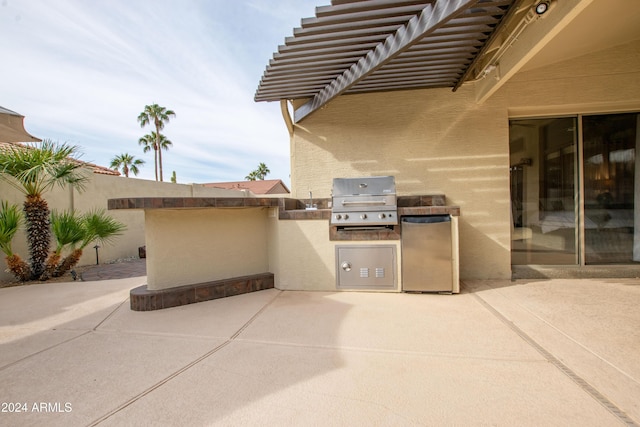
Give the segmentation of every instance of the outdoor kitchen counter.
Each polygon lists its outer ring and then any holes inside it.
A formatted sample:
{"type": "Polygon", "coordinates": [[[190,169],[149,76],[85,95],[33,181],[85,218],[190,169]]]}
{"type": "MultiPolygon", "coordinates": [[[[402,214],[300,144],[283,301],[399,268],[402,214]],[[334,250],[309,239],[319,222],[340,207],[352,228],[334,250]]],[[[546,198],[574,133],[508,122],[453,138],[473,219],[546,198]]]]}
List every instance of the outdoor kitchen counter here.
{"type": "Polygon", "coordinates": [[[154,197],[149,198],[142,197],[138,198],[121,198],[108,200],[108,210],[125,209],[169,209],[192,208],[235,208],[258,207],[278,207],[280,199],[276,198],[252,197],[166,197],[168,198],[154,197]]]}
{"type": "MultiPolygon", "coordinates": [[[[446,206],[446,195],[439,194],[435,195],[397,196],[398,214],[399,219],[404,216],[417,216],[440,215],[448,214],[455,217],[460,216],[460,206],[446,206]]],[[[324,220],[330,223],[332,212],[330,205],[332,198],[313,199],[314,209],[307,209],[305,202],[295,199],[280,199],[280,207],[278,216],[279,220],[324,220]]],[[[334,225],[329,225],[329,241],[385,241],[401,239],[401,226],[398,224],[390,227],[382,227],[378,229],[345,231],[334,225]]]]}
{"type": "MultiPolygon", "coordinates": [[[[397,196],[398,212],[398,216],[429,215],[436,215],[449,214],[452,216],[460,216],[460,207],[452,205],[448,206],[444,204],[446,199],[444,195],[416,195],[412,196],[397,196]]],[[[279,219],[284,220],[330,220],[332,210],[330,206],[331,198],[319,199],[314,199],[315,209],[306,209],[304,202],[296,199],[283,198],[280,203],[279,219]]]]}
{"type": "MultiPolygon", "coordinates": [[[[130,291],[131,309],[138,311],[155,310],[275,287],[279,289],[335,291],[335,270],[326,267],[335,263],[335,251],[341,241],[349,240],[370,246],[395,247],[398,255],[394,269],[400,272],[401,253],[400,249],[401,225],[373,230],[344,231],[330,224],[332,212],[330,199],[314,199],[313,202],[285,197],[135,197],[108,200],[109,210],[144,210],[147,269],[147,284],[130,291]],[[306,209],[311,202],[313,209],[306,209]]],[[[426,196],[401,196],[397,198],[397,216],[450,214],[455,218],[461,214],[458,206],[446,206],[444,195],[426,196]]],[[[400,289],[399,281],[394,291],[400,289]]]]}
{"type": "MultiPolygon", "coordinates": [[[[329,206],[330,198],[314,200],[315,209],[306,209],[303,201],[297,199],[268,197],[173,197],[163,198],[153,197],[149,198],[141,197],[137,198],[121,198],[108,200],[108,210],[129,209],[179,209],[202,208],[247,208],[280,207],[279,220],[330,220],[331,210],[329,206]]],[[[426,215],[449,214],[453,216],[460,216],[460,206],[445,206],[445,195],[419,195],[417,196],[398,196],[398,216],[417,215],[426,215]]]]}

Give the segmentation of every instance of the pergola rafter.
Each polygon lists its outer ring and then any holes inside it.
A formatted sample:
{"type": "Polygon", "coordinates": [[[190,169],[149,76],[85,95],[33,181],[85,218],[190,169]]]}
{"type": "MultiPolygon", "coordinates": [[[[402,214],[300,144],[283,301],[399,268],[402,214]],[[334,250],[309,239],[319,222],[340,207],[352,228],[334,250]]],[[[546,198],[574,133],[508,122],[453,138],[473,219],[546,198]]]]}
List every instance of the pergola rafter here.
{"type": "Polygon", "coordinates": [[[307,98],[307,102],[294,111],[295,121],[302,120],[338,96],[345,94],[417,88],[459,87],[465,80],[474,77],[473,67],[504,17],[517,0],[333,0],[331,5],[316,8],[316,17],[301,20],[301,28],[294,29],[292,37],[288,37],[268,65],[255,96],[256,101],[269,101],[307,98]]]}

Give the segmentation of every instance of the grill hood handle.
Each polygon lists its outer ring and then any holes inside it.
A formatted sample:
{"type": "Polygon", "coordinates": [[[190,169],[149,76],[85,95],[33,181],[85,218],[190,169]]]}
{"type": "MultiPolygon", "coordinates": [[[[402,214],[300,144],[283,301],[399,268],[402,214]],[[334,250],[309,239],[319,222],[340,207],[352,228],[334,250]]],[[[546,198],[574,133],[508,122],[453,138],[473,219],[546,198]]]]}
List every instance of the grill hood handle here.
{"type": "Polygon", "coordinates": [[[350,205],[386,205],[386,201],[382,200],[383,201],[352,201],[342,200],[342,202],[341,202],[343,206],[350,205]]]}

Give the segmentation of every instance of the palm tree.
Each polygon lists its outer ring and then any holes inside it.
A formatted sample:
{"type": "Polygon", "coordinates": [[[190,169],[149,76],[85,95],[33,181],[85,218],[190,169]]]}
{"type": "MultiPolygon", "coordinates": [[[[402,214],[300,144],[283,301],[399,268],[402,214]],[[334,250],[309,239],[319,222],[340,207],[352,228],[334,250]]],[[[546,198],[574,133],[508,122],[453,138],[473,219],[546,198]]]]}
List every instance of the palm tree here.
{"type": "Polygon", "coordinates": [[[157,134],[153,130],[151,133],[144,136],[139,139],[139,145],[143,145],[143,152],[146,153],[152,150],[154,151],[155,177],[158,182],[158,161],[161,149],[168,150],[169,147],[172,146],[172,142],[166,138],[163,134],[157,134]]]}
{"type": "Polygon", "coordinates": [[[168,139],[167,139],[165,135],[161,134],[160,133],[157,137],[158,150],[157,150],[159,161],[160,174],[161,182],[163,177],[162,168],[162,150],[166,151],[174,144],[168,139]]]}
{"type": "Polygon", "coordinates": [[[154,154],[154,160],[155,180],[158,181],[158,159],[156,141],[156,136],[155,132],[151,132],[151,133],[144,136],[139,139],[138,143],[143,146],[143,152],[146,153],[153,150],[154,154]]]}
{"type": "Polygon", "coordinates": [[[245,179],[251,181],[260,180],[264,180],[266,176],[266,175],[270,173],[270,171],[266,165],[266,164],[261,162],[256,170],[253,171],[249,173],[250,174],[245,177],[245,179]]]}
{"type": "Polygon", "coordinates": [[[31,145],[25,146],[15,146],[0,152],[0,177],[25,195],[26,199],[23,205],[26,227],[28,248],[30,257],[31,277],[38,278],[44,271],[50,245],[49,208],[42,195],[56,185],[64,186],[68,184],[81,190],[87,178],[82,172],[82,164],[77,160],[78,154],[78,147],[45,140],[39,147],[31,145]]]}
{"type": "Polygon", "coordinates": [[[56,241],[56,248],[47,261],[47,269],[45,274],[55,277],[59,277],[76,265],[82,255],[84,248],[94,241],[102,243],[107,243],[115,237],[122,234],[126,226],[106,214],[104,210],[94,210],[79,216],[74,212],[52,213],[51,220],[52,228],[56,241]],[[61,260],[61,254],[65,249],[71,252],[61,260]]]}
{"type": "Polygon", "coordinates": [[[129,172],[131,172],[137,176],[139,172],[139,166],[141,166],[145,163],[142,159],[137,159],[133,156],[127,153],[123,153],[113,158],[110,165],[111,168],[116,170],[122,168],[122,171],[125,177],[129,177],[129,172]]]}
{"type": "Polygon", "coordinates": [[[261,164],[260,162],[257,171],[256,169],[258,179],[263,180],[265,179],[266,175],[270,173],[270,171],[266,165],[266,164],[261,162],[261,164]]]}
{"type": "Polygon", "coordinates": [[[56,248],[49,256],[47,260],[45,270],[39,279],[44,280],[56,275],[64,247],[74,247],[77,243],[81,242],[84,236],[81,219],[75,212],[69,212],[65,211],[60,213],[53,211],[51,213],[51,224],[52,232],[56,242],[56,248]]]}
{"type": "Polygon", "coordinates": [[[163,177],[162,156],[161,152],[162,146],[160,139],[160,131],[164,128],[164,124],[169,122],[170,118],[176,116],[175,111],[169,110],[154,103],[154,104],[145,106],[144,111],[139,115],[137,119],[141,127],[143,127],[149,124],[153,123],[155,127],[156,142],[155,145],[157,152],[159,169],[160,181],[163,181],[163,177]]]}
{"type": "Polygon", "coordinates": [[[13,253],[12,246],[12,241],[22,222],[22,217],[17,205],[10,204],[3,200],[0,206],[0,249],[6,256],[6,262],[9,270],[18,280],[23,281],[29,280],[31,275],[31,270],[28,264],[23,260],[17,254],[13,253]]]}

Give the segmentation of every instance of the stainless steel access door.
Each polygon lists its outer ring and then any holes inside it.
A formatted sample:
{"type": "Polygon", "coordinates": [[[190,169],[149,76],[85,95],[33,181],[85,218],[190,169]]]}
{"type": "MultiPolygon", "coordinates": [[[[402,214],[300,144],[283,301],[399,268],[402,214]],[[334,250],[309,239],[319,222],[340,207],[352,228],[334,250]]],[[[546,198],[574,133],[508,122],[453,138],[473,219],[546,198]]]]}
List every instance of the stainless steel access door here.
{"type": "Polygon", "coordinates": [[[342,245],[336,247],[336,277],[338,289],[384,290],[391,290],[396,289],[396,247],[389,245],[342,245]]]}
{"type": "Polygon", "coordinates": [[[401,222],[402,256],[402,291],[437,292],[453,292],[453,271],[452,252],[451,219],[449,215],[425,216],[403,217],[401,222]]]}

